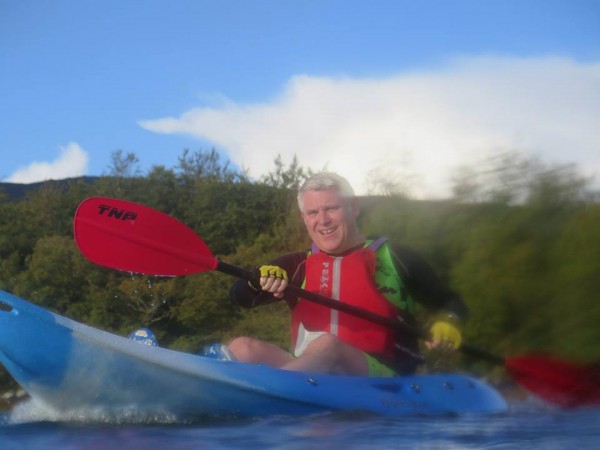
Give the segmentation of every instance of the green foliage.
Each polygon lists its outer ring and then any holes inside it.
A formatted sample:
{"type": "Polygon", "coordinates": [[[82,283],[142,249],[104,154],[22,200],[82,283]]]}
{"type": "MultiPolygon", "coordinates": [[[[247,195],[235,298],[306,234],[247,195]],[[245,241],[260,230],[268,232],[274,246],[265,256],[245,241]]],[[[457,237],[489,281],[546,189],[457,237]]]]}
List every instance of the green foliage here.
{"type": "Polygon", "coordinates": [[[27,261],[27,270],[20,274],[16,293],[62,313],[66,313],[70,307],[81,300],[81,289],[87,284],[86,275],[88,264],[79,253],[73,240],[66,236],[51,235],[40,238],[36,243],[30,256],[27,261]]]}
{"type": "Polygon", "coordinates": [[[290,345],[290,332],[289,328],[290,318],[290,311],[287,305],[282,302],[278,302],[258,308],[242,311],[240,318],[235,324],[236,325],[225,334],[225,340],[238,336],[249,336],[264,340],[275,344],[285,349],[289,349],[290,345]]]}
{"type": "Polygon", "coordinates": [[[111,156],[111,162],[108,175],[117,178],[129,178],[139,176],[141,175],[141,171],[139,168],[139,158],[133,153],[124,154],[122,150],[116,150],[111,156]]]}
{"type": "Polygon", "coordinates": [[[214,272],[208,272],[201,276],[189,277],[182,288],[182,300],[174,309],[174,314],[181,329],[185,330],[187,335],[193,336],[194,340],[190,341],[197,347],[213,342],[222,340],[223,333],[236,321],[239,312],[229,300],[229,290],[232,280],[225,275],[214,272]]]}
{"type": "Polygon", "coordinates": [[[246,183],[238,183],[225,182],[221,183],[209,183],[197,185],[185,211],[182,212],[183,221],[195,230],[199,232],[205,241],[210,243],[211,248],[215,254],[229,254],[234,253],[238,246],[245,242],[251,242],[261,233],[270,229],[272,224],[279,221],[279,211],[272,200],[277,194],[276,190],[263,185],[254,185],[246,183]]]}
{"type": "MultiPolygon", "coordinates": [[[[369,235],[384,235],[418,249],[464,298],[470,309],[470,318],[464,330],[466,340],[502,354],[539,350],[589,361],[600,359],[600,348],[596,344],[600,338],[598,297],[600,278],[600,212],[593,193],[587,190],[586,181],[577,176],[570,165],[550,169],[538,163],[517,158],[491,172],[485,167],[487,176],[492,172],[498,181],[477,187],[485,193],[485,202],[473,201],[469,204],[455,200],[443,202],[415,202],[400,196],[369,198],[364,202],[362,228],[369,235]]],[[[475,191],[468,186],[472,181],[464,180],[460,192],[475,191]]],[[[464,171],[472,178],[477,170],[464,171]]]]}
{"type": "Polygon", "coordinates": [[[289,167],[286,167],[282,160],[281,155],[278,155],[275,160],[275,170],[262,177],[262,183],[282,190],[286,190],[295,193],[301,186],[305,180],[313,174],[312,170],[303,168],[295,155],[289,167]]]}
{"type": "Polygon", "coordinates": [[[594,204],[583,208],[570,217],[552,250],[552,264],[555,277],[555,306],[548,311],[549,322],[553,324],[554,346],[563,353],[571,355],[586,360],[591,355],[598,357],[598,347],[600,315],[600,304],[598,297],[600,290],[600,260],[599,256],[600,244],[600,205],[594,204]]]}

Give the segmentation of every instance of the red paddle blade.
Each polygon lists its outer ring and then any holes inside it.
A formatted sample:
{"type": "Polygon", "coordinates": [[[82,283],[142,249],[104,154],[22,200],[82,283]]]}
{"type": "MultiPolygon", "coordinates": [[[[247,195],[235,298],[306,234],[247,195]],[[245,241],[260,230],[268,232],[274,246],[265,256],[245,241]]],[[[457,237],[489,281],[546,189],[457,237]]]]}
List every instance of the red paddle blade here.
{"type": "Polygon", "coordinates": [[[539,397],[552,403],[565,407],[570,407],[592,405],[600,405],[600,366],[586,366],[558,360],[541,355],[506,358],[505,364],[507,372],[522,386],[539,397]]]}
{"type": "Polygon", "coordinates": [[[218,262],[202,239],[190,228],[170,216],[143,205],[127,201],[102,197],[94,197],[85,200],[79,205],[75,215],[74,224],[75,240],[82,254],[93,262],[103,266],[130,272],[164,276],[173,276],[186,275],[215,269],[218,262]]]}

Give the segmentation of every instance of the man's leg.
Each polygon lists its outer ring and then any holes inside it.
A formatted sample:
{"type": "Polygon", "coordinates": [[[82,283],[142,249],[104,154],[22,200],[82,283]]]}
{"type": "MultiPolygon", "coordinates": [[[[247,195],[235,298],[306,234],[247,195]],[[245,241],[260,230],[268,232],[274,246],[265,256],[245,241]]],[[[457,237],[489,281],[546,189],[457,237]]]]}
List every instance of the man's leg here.
{"type": "Polygon", "coordinates": [[[277,346],[260,340],[248,337],[239,337],[232,340],[227,346],[229,350],[238,361],[255,364],[264,364],[273,367],[281,367],[295,358],[289,353],[277,346]]]}
{"type": "Polygon", "coordinates": [[[284,369],[289,370],[352,375],[357,375],[368,376],[368,362],[364,353],[358,349],[342,342],[335,336],[328,334],[324,334],[310,343],[304,352],[300,357],[293,359],[281,366],[284,369]]]}

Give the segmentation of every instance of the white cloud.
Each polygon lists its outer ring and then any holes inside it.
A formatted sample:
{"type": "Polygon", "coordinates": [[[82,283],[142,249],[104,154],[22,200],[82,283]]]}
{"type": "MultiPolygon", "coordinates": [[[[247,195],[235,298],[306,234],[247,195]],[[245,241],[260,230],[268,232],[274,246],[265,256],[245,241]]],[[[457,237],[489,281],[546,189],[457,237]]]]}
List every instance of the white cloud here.
{"type": "Polygon", "coordinates": [[[19,169],[3,181],[5,182],[22,183],[30,183],[52,179],[61,179],[80,176],[84,175],[87,171],[89,158],[87,153],[75,142],[70,142],[66,147],[60,147],[60,155],[54,161],[48,162],[34,162],[27,166],[19,169]]]}
{"type": "Polygon", "coordinates": [[[441,69],[409,73],[381,79],[364,79],[297,76],[291,79],[280,96],[263,104],[240,104],[230,101],[216,107],[201,107],[185,112],[180,116],[139,122],[146,130],[168,134],[187,134],[207,139],[224,148],[232,161],[248,169],[251,175],[257,177],[273,169],[273,161],[279,153],[287,163],[296,154],[301,165],[318,170],[325,166],[346,176],[360,193],[365,193],[368,171],[381,169],[388,176],[410,181],[415,195],[425,197],[449,195],[449,183],[453,170],[462,165],[477,165],[483,158],[499,151],[521,150],[550,163],[577,163],[587,172],[600,177],[600,132],[597,123],[600,116],[600,63],[581,63],[565,58],[551,57],[527,59],[515,58],[483,57],[457,59],[441,69]]]}

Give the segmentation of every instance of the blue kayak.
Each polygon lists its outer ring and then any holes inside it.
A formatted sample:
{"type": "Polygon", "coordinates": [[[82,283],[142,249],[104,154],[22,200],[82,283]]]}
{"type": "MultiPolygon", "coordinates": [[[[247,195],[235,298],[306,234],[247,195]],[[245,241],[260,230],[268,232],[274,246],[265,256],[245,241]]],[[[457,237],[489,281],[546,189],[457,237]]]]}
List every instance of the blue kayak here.
{"type": "Polygon", "coordinates": [[[0,291],[0,361],[12,376],[34,400],[58,412],[98,409],[114,412],[135,410],[144,413],[170,413],[183,420],[206,415],[220,416],[306,415],[332,411],[365,411],[388,415],[424,414],[429,415],[475,413],[481,414],[500,413],[507,410],[507,403],[496,390],[481,380],[460,374],[441,374],[406,376],[390,378],[363,377],[317,374],[288,371],[265,366],[218,360],[144,344],[99,330],[48,311],[4,291],[0,291]]]}

